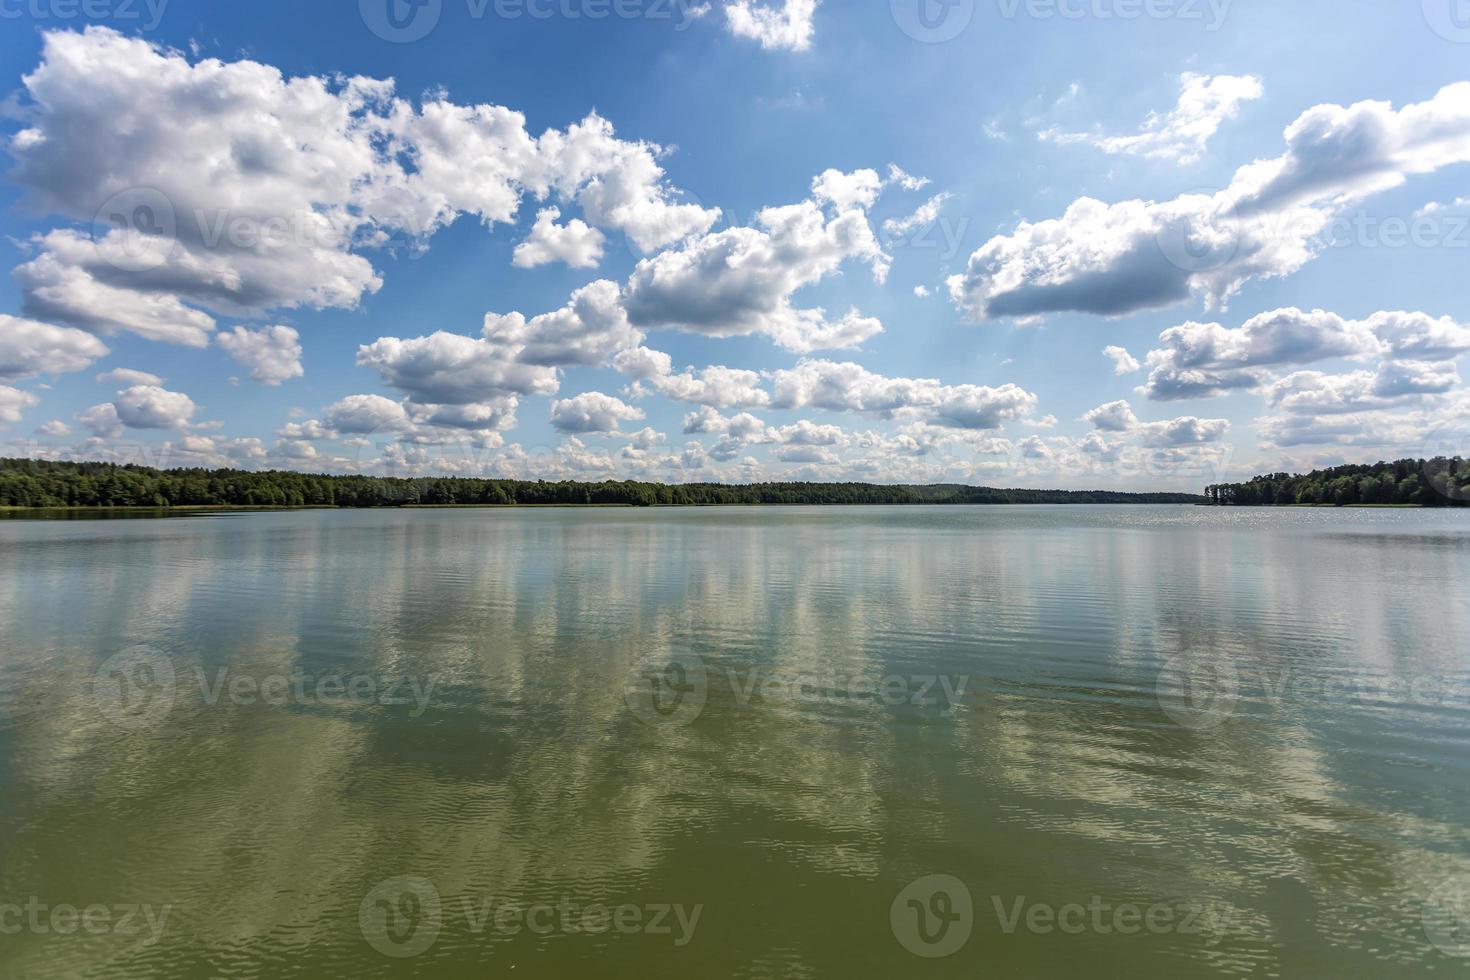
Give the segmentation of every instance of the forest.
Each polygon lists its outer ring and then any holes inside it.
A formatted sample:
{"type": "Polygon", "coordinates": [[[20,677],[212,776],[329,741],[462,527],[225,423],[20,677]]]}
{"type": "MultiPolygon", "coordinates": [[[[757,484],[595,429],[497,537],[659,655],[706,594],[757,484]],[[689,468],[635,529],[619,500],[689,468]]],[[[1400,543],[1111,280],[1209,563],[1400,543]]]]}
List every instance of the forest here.
{"type": "Polygon", "coordinates": [[[1245,483],[1211,485],[1206,488],[1206,496],[1212,504],[1230,506],[1332,505],[1336,506],[1389,505],[1433,507],[1465,507],[1470,500],[1470,462],[1457,457],[1438,457],[1428,460],[1410,459],[1361,465],[1346,465],[1313,471],[1304,475],[1281,473],[1258,476],[1245,483]]]}
{"type": "Polygon", "coordinates": [[[0,459],[0,507],[139,507],[162,508],[192,506],[342,507],[355,508],[437,505],[589,505],[668,506],[792,504],[829,505],[856,504],[1204,504],[1207,498],[1196,494],[1004,489],[955,485],[877,485],[857,483],[664,484],[613,480],[598,483],[433,477],[405,478],[221,469],[159,469],[97,462],[59,462],[24,459],[0,459]]]}

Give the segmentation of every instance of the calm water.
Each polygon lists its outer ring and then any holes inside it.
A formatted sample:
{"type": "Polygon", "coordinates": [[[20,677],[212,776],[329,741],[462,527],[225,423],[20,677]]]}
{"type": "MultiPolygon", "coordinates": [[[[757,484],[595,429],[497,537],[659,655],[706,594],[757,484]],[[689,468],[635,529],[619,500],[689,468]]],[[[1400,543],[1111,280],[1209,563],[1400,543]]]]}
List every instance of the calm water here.
{"type": "Polygon", "coordinates": [[[1127,976],[1397,977],[1465,974],[1470,960],[1470,566],[1470,512],[1016,508],[417,511],[264,513],[129,521],[0,521],[0,976],[161,978],[1127,976]]]}

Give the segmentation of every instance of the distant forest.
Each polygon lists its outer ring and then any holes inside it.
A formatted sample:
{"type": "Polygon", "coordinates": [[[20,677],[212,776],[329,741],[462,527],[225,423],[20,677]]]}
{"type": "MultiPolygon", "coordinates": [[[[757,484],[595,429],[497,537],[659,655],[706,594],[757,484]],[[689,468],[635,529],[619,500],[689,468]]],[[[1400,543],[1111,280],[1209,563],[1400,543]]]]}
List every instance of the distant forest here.
{"type": "Polygon", "coordinates": [[[1458,458],[1440,457],[1428,460],[1408,459],[1364,465],[1344,465],[1300,475],[1281,473],[1259,476],[1245,483],[1212,485],[1205,489],[1211,503],[1229,506],[1350,505],[1415,505],[1427,507],[1463,507],[1470,503],[1470,462],[1458,458]]]}
{"type": "Polygon", "coordinates": [[[0,459],[0,506],[25,507],[326,506],[361,508],[424,505],[598,505],[665,506],[786,504],[1159,504],[1204,504],[1207,498],[1196,494],[1000,489],[954,485],[892,486],[855,483],[767,483],[747,485],[699,484],[672,485],[627,481],[593,483],[452,478],[392,478],[271,471],[184,469],[160,470],[144,467],[103,463],[0,459]]]}

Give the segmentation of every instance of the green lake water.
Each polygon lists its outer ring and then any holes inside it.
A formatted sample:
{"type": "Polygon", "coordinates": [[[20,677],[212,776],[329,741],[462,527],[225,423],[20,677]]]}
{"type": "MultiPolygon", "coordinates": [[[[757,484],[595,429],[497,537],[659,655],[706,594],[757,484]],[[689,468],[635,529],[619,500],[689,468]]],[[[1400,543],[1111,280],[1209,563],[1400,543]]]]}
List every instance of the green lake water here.
{"type": "Polygon", "coordinates": [[[0,520],[0,976],[6,978],[675,978],[1191,976],[1364,977],[1463,976],[1470,968],[1470,511],[1082,507],[426,510],[206,514],[151,520],[0,520]]]}

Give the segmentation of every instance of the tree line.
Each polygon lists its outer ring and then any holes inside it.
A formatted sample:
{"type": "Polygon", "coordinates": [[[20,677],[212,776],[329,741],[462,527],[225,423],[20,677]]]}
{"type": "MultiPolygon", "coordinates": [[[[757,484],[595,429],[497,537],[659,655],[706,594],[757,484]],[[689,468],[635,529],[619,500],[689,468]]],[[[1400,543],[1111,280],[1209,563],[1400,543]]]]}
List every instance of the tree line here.
{"type": "Polygon", "coordinates": [[[631,481],[587,482],[440,477],[406,478],[193,468],[161,470],[147,467],[96,462],[59,462],[23,459],[0,459],[0,507],[121,507],[240,506],[365,508],[422,505],[595,505],[662,506],[798,504],[1136,504],[1140,503],[1201,504],[1206,499],[1196,494],[1006,489],[955,485],[878,485],[858,483],[773,482],[744,485],[697,483],[676,485],[631,481]]]}
{"type": "Polygon", "coordinates": [[[1243,483],[1213,485],[1206,488],[1206,496],[1212,504],[1228,506],[1350,505],[1413,505],[1427,507],[1463,507],[1470,503],[1470,462],[1457,457],[1438,457],[1431,459],[1409,459],[1360,465],[1345,465],[1299,474],[1278,473],[1259,476],[1243,483]]]}

